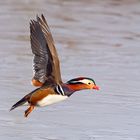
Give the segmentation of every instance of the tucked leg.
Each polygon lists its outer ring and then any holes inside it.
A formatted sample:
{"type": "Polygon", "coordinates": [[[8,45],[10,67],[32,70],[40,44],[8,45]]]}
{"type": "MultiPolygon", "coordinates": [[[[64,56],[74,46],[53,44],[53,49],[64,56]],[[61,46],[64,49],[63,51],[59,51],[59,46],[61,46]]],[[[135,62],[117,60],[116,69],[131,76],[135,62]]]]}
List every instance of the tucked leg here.
{"type": "Polygon", "coordinates": [[[31,105],[25,112],[25,115],[24,116],[26,117],[31,113],[34,108],[35,107],[31,105]]]}

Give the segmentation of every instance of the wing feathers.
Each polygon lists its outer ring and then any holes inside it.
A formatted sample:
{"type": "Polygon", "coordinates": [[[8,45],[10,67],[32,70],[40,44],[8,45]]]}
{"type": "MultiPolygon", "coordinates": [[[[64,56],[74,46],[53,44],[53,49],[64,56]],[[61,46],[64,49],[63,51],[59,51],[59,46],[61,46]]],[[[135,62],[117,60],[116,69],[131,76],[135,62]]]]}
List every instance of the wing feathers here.
{"type": "Polygon", "coordinates": [[[41,18],[37,16],[37,21],[33,20],[31,20],[30,25],[30,30],[31,48],[34,55],[33,63],[33,67],[34,75],[33,79],[38,80],[38,81],[43,83],[48,82],[49,78],[54,82],[56,83],[60,83],[61,81],[61,76],[60,72],[59,59],[55,48],[53,39],[48,25],[43,15],[42,14],[41,18]]]}

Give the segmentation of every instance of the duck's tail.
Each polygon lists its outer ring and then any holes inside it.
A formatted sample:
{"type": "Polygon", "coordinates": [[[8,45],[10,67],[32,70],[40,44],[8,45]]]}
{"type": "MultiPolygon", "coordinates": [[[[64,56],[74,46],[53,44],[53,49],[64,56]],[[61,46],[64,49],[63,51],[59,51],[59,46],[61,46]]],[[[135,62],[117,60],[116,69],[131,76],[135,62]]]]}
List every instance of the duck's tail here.
{"type": "Polygon", "coordinates": [[[11,111],[16,108],[23,105],[27,102],[29,102],[29,101],[31,94],[32,93],[29,94],[25,96],[11,107],[10,111],[11,111]]]}

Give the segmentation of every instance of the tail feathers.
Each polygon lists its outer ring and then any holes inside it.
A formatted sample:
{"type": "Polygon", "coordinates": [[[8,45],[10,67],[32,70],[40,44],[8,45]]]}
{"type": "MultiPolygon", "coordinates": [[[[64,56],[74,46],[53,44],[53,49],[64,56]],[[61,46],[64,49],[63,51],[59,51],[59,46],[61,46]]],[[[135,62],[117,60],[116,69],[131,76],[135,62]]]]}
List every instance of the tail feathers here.
{"type": "Polygon", "coordinates": [[[24,104],[29,101],[30,95],[29,93],[28,95],[27,95],[20,100],[11,107],[10,111],[11,111],[16,108],[24,104]]]}

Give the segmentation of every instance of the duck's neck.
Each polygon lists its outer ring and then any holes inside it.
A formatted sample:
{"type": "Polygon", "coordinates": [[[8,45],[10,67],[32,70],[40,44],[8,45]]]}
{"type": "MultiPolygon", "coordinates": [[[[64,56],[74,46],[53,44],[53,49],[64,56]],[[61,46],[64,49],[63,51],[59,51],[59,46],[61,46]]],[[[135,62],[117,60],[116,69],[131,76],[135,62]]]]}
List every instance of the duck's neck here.
{"type": "Polygon", "coordinates": [[[73,84],[66,84],[68,83],[64,84],[63,83],[62,87],[64,91],[67,96],[70,96],[75,92],[86,88],[84,86],[80,84],[75,84],[77,85],[73,84]]]}

